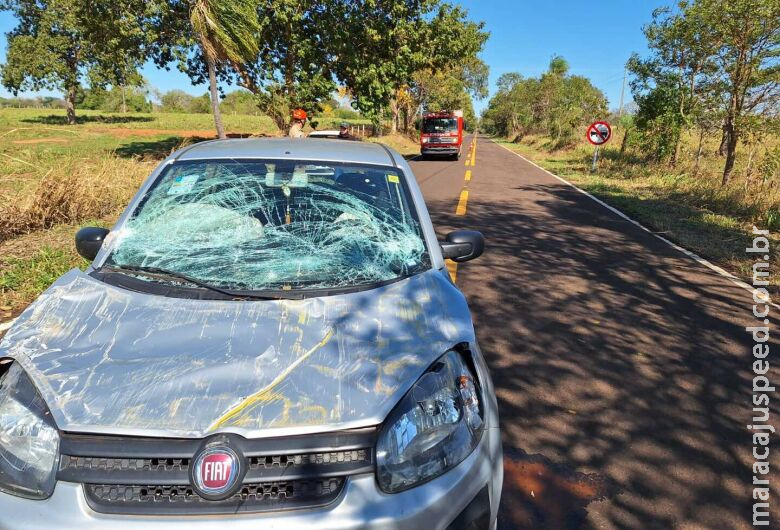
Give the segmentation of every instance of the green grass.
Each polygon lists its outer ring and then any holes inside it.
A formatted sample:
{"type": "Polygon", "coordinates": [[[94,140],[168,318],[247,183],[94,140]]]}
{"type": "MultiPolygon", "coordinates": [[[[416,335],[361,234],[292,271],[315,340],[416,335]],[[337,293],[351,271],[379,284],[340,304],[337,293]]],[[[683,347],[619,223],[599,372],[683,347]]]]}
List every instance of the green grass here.
{"type": "MultiPolygon", "coordinates": [[[[685,160],[674,170],[665,165],[648,163],[630,154],[621,158],[618,150],[619,142],[611,149],[606,150],[595,174],[590,171],[592,147],[582,145],[570,150],[550,151],[544,138],[530,137],[519,143],[503,141],[501,143],[622,211],[655,232],[719,265],[747,281],[751,280],[752,259],[744,252],[752,239],[751,232],[754,225],[777,232],[780,228],[779,221],[780,198],[775,181],[765,182],[740,176],[740,166],[732,185],[725,187],[720,186],[718,169],[723,160],[713,156],[701,161],[699,171],[694,171],[692,158],[685,160]]],[[[780,237],[773,235],[773,259],[780,260],[780,237]]],[[[771,280],[776,292],[780,286],[780,275],[771,280]]]]}
{"type": "MultiPolygon", "coordinates": [[[[213,129],[214,123],[211,114],[169,113],[113,113],[91,110],[77,110],[77,127],[90,127],[94,129],[109,129],[115,127],[138,129],[150,128],[170,130],[213,129]]],[[[0,128],[40,126],[56,126],[74,127],[67,125],[65,111],[58,109],[25,109],[3,108],[0,112],[0,128]]],[[[223,114],[223,120],[227,131],[238,130],[275,130],[275,126],[267,116],[223,114]]]]}
{"type": "Polygon", "coordinates": [[[18,309],[19,300],[27,301],[35,297],[43,291],[60,276],[74,267],[85,267],[89,264],[73,252],[45,246],[26,258],[2,258],[0,273],[0,313],[11,313],[13,309],[18,309]]]}

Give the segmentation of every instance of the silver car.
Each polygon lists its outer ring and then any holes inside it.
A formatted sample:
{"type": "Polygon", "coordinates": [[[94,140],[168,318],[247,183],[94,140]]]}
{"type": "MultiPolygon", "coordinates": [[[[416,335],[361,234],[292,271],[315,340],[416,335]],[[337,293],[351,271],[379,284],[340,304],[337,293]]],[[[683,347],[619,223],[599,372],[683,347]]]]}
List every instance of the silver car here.
{"type": "Polygon", "coordinates": [[[85,228],[75,237],[79,253],[93,262],[85,272],[75,269],[62,276],[22,314],[0,344],[0,529],[88,529],[135,528],[168,530],[277,528],[286,529],[450,529],[495,527],[503,475],[497,405],[489,372],[479,349],[466,300],[447,275],[444,258],[462,262],[480,256],[485,245],[479,232],[455,231],[439,243],[410,167],[398,153],[376,144],[322,140],[250,139],[206,142],[175,152],[154,171],[112,229],[85,228]]]}

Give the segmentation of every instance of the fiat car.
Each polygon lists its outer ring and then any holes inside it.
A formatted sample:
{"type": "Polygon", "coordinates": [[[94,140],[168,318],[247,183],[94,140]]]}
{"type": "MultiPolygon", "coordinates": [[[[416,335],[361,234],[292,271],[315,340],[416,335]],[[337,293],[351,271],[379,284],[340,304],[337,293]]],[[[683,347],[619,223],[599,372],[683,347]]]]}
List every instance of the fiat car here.
{"type": "Polygon", "coordinates": [[[478,257],[485,247],[481,233],[457,230],[439,242],[411,168],[398,153],[378,144],[321,140],[247,139],[204,142],[175,152],[152,173],[112,229],[85,227],[76,234],[76,249],[92,265],[65,273],[20,316],[0,344],[0,530],[143,528],[147,530],[239,529],[487,529],[495,526],[504,473],[496,401],[489,371],[478,346],[467,302],[448,275],[444,260],[465,261],[478,257]]]}

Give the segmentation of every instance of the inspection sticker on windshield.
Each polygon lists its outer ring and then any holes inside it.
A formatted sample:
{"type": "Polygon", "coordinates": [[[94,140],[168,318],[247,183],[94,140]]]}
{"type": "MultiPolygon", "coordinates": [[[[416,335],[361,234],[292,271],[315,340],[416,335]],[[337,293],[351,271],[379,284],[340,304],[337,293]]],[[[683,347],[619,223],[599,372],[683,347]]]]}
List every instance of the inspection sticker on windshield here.
{"type": "Polygon", "coordinates": [[[194,186],[201,176],[196,174],[194,175],[185,175],[176,177],[166,195],[178,195],[188,193],[192,190],[194,186]]]}
{"type": "Polygon", "coordinates": [[[388,182],[397,184],[401,181],[399,181],[399,177],[396,175],[387,175],[387,178],[388,182]]]}

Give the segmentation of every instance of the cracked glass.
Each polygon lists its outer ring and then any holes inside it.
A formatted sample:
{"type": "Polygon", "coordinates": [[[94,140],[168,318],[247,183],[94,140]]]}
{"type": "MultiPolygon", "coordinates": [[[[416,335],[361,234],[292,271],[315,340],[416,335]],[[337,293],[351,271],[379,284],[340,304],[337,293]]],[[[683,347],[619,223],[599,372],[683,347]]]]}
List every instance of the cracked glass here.
{"type": "Polygon", "coordinates": [[[411,204],[403,173],[393,168],[306,161],[250,160],[210,160],[175,163],[164,171],[119,233],[106,265],[163,269],[215,287],[244,291],[353,288],[403,278],[431,268],[420,225],[411,204]]]}

